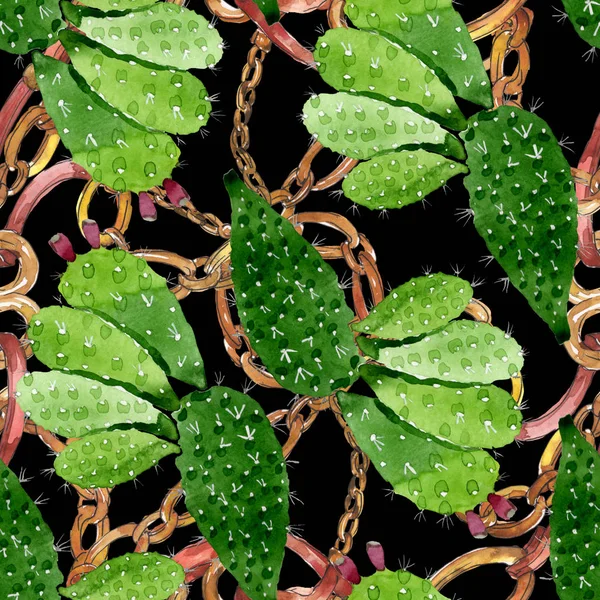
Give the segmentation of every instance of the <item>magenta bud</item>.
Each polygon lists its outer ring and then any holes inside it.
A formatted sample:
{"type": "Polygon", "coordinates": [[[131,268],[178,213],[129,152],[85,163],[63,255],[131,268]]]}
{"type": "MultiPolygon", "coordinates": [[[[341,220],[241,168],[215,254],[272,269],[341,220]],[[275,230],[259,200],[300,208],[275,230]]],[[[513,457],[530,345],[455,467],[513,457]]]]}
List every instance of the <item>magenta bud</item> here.
{"type": "Polygon", "coordinates": [[[371,562],[378,571],[385,571],[385,559],[384,552],[383,548],[381,544],[377,542],[372,541],[367,543],[366,547],[369,558],[371,562]]]}
{"type": "Polygon", "coordinates": [[[141,217],[146,221],[152,222],[157,219],[157,212],[155,204],[153,201],[151,196],[147,192],[143,192],[139,194],[138,201],[138,206],[141,217]]]}
{"type": "Polygon", "coordinates": [[[58,233],[52,237],[49,241],[50,246],[56,254],[65,260],[69,262],[74,262],[76,259],[76,255],[71,244],[70,240],[62,233],[58,233]]]}
{"type": "Polygon", "coordinates": [[[97,222],[91,219],[84,219],[82,226],[83,234],[86,239],[92,248],[96,249],[100,247],[100,231],[97,222]]]}
{"type": "Polygon", "coordinates": [[[335,561],[335,565],[340,573],[346,580],[355,585],[360,584],[361,578],[356,565],[352,559],[347,556],[343,556],[335,561]]]}
{"type": "Polygon", "coordinates": [[[163,182],[163,186],[165,190],[167,196],[171,202],[173,204],[178,207],[181,206],[181,200],[190,200],[190,197],[186,190],[178,183],[171,179],[165,179],[163,182]]]}
{"type": "Polygon", "coordinates": [[[497,494],[489,493],[487,500],[492,506],[497,516],[504,520],[511,520],[517,511],[516,507],[509,499],[497,494]]]}
{"type": "Polygon", "coordinates": [[[473,511],[468,511],[466,514],[467,524],[470,532],[473,537],[477,539],[482,539],[488,536],[485,524],[479,516],[473,511]]]}

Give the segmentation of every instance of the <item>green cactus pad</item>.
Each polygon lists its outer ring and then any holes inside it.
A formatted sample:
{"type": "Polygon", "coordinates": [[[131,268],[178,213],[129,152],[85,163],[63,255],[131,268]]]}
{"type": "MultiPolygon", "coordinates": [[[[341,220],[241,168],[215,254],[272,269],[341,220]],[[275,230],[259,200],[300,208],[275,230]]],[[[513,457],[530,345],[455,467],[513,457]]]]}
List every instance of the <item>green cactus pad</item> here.
{"type": "Polygon", "coordinates": [[[424,147],[461,159],[465,157],[464,150],[460,142],[436,123],[416,113],[407,107],[393,106],[385,102],[365,97],[358,98],[352,94],[339,92],[335,94],[326,94],[314,95],[304,104],[303,115],[304,123],[310,133],[324,146],[343,155],[356,159],[366,159],[407,147],[411,148],[424,147]]]}
{"type": "Polygon", "coordinates": [[[335,272],[306,240],[296,232],[292,224],[277,213],[259,196],[247,188],[234,173],[230,172],[225,177],[225,184],[231,197],[232,207],[231,261],[233,269],[232,274],[240,319],[254,349],[268,370],[283,387],[295,393],[324,397],[339,388],[348,386],[358,377],[357,368],[360,361],[349,325],[354,315],[346,303],[335,272]]]}
{"type": "Polygon", "coordinates": [[[106,429],[133,425],[156,434],[176,439],[177,433],[171,420],[145,400],[137,397],[120,387],[108,386],[94,380],[58,371],[28,373],[18,381],[16,394],[20,408],[37,424],[58,435],[66,437],[81,437],[87,434],[106,429]]]}
{"type": "Polygon", "coordinates": [[[158,464],[161,459],[171,454],[179,453],[178,446],[160,439],[151,434],[132,429],[127,431],[108,431],[87,435],[83,438],[73,441],[55,458],[54,465],[57,474],[68,482],[85,489],[108,488],[133,480],[143,472],[158,464]]]}
{"type": "Polygon", "coordinates": [[[466,386],[433,382],[423,383],[409,376],[371,365],[363,365],[360,369],[360,374],[383,403],[411,425],[427,433],[440,437],[458,445],[479,448],[497,448],[510,444],[521,429],[522,415],[516,402],[508,392],[495,386],[466,386]]]}
{"type": "Polygon", "coordinates": [[[154,4],[159,0],[80,0],[81,4],[91,8],[95,8],[104,11],[120,11],[129,10],[154,4]]]}
{"type": "Polygon", "coordinates": [[[175,461],[181,473],[186,505],[204,536],[218,554],[221,561],[236,579],[243,590],[252,600],[275,600],[289,522],[288,509],[289,484],[282,451],[267,417],[258,403],[246,395],[224,387],[216,387],[202,393],[195,392],[183,399],[181,410],[176,415],[180,434],[182,453],[175,461]]]}
{"type": "Polygon", "coordinates": [[[193,11],[173,3],[161,2],[125,13],[110,13],[106,15],[98,11],[79,6],[63,1],[61,5],[65,17],[87,36],[120,54],[130,55],[145,61],[182,70],[212,68],[219,62],[223,53],[222,39],[217,30],[202,16],[193,11]]]}
{"type": "Polygon", "coordinates": [[[33,56],[37,80],[44,99],[45,108],[54,122],[63,143],[72,154],[74,161],[88,171],[94,180],[103,184],[116,191],[144,191],[162,183],[164,179],[169,177],[177,163],[180,151],[168,135],[148,130],[117,112],[89,89],[84,82],[80,81],[72,66],[37,53],[33,56]]]}
{"type": "Polygon", "coordinates": [[[356,166],[344,180],[342,186],[345,196],[355,203],[371,209],[397,209],[423,200],[431,193],[445,185],[448,179],[460,173],[468,173],[468,169],[462,164],[423,150],[401,151],[377,157],[356,166]]]}
{"type": "Polygon", "coordinates": [[[416,57],[399,45],[376,33],[343,28],[329,29],[317,42],[315,53],[318,69],[324,80],[338,91],[356,93],[384,100],[392,104],[407,105],[417,112],[439,119],[441,123],[458,130],[463,130],[466,126],[466,119],[456,104],[453,94],[442,82],[433,70],[416,57]]]}
{"type": "Polygon", "coordinates": [[[354,585],[348,600],[442,600],[449,600],[435,589],[429,580],[423,579],[404,570],[394,572],[387,570],[378,571],[371,576],[362,578],[359,584],[354,585]]]}
{"type": "MultiPolygon", "coordinates": [[[[523,367],[522,349],[515,340],[501,330],[486,323],[463,320],[458,320],[412,344],[378,344],[378,356],[371,356],[388,368],[409,374],[421,379],[436,379],[449,382],[486,384],[516,376],[523,367]]],[[[359,346],[366,352],[371,349],[359,342],[359,346]]]]}
{"type": "Polygon", "coordinates": [[[44,600],[58,600],[59,596],[55,588],[64,580],[58,568],[58,557],[54,547],[54,538],[50,529],[43,519],[38,507],[21,486],[19,478],[0,460],[0,589],[4,598],[38,598],[44,600]]]}
{"type": "Polygon", "coordinates": [[[569,18],[575,29],[581,38],[594,47],[600,48],[600,6],[595,2],[591,2],[588,0],[561,0],[564,6],[569,18]]]}
{"type": "Polygon", "coordinates": [[[15,54],[26,54],[35,49],[43,50],[58,40],[58,32],[65,24],[62,18],[58,0],[0,0],[0,49],[15,54]]]}
{"type": "Polygon", "coordinates": [[[93,91],[109,104],[144,126],[175,134],[185,134],[194,133],[207,124],[211,110],[211,106],[206,89],[200,80],[188,73],[133,60],[125,61],[107,49],[89,39],[70,31],[63,31],[59,37],[65,47],[74,66],[93,91]]]}
{"type": "Polygon", "coordinates": [[[146,349],[142,348],[135,340],[98,316],[91,313],[64,307],[55,306],[42,309],[30,322],[28,332],[36,358],[48,367],[99,380],[110,385],[121,385],[134,394],[141,393],[158,406],[171,410],[178,408],[179,400],[171,388],[163,371],[153,360],[146,349]]]}
{"type": "Polygon", "coordinates": [[[428,64],[439,67],[438,73],[441,77],[448,78],[448,83],[453,85],[455,93],[460,97],[489,108],[493,106],[493,102],[490,82],[485,70],[480,52],[471,38],[466,25],[459,13],[453,7],[452,0],[350,0],[346,3],[345,10],[347,15],[358,28],[373,29],[386,32],[418,54],[428,64]]]}
{"type": "Polygon", "coordinates": [[[535,115],[515,107],[503,106],[492,112],[479,114],[470,119],[470,127],[462,136],[466,142],[470,175],[464,179],[470,196],[475,226],[491,252],[506,272],[511,282],[525,297],[534,311],[549,325],[559,342],[569,339],[569,327],[567,319],[567,306],[576,257],[577,231],[577,202],[569,166],[556,139],[547,123],[535,115]]]}
{"type": "Polygon", "coordinates": [[[270,25],[280,20],[280,12],[279,7],[278,0],[255,0],[257,5],[265,17],[265,19],[270,25]]]}
{"type": "Polygon", "coordinates": [[[352,326],[355,331],[380,337],[401,340],[408,338],[415,338],[444,326],[452,320],[460,316],[472,298],[473,288],[468,282],[458,277],[439,273],[414,278],[391,291],[381,303],[374,307],[366,318],[352,326]]]}
{"type": "Polygon", "coordinates": [[[185,575],[183,567],[173,560],[154,552],[146,553],[131,553],[111,559],[99,566],[94,570],[83,575],[79,581],[72,586],[59,588],[59,593],[66,598],[81,599],[95,599],[108,598],[115,600],[165,600],[179,588],[184,583],[185,575]]]}
{"type": "Polygon", "coordinates": [[[420,508],[444,514],[467,511],[482,502],[493,489],[498,476],[499,464],[484,450],[470,450],[435,438],[408,424],[377,400],[354,394],[339,392],[338,396],[344,417],[355,436],[361,449],[367,454],[382,477],[392,485],[395,493],[408,498],[420,508]]]}
{"type": "Polygon", "coordinates": [[[561,600],[597,600],[600,587],[600,539],[597,532],[600,527],[600,508],[597,495],[600,484],[600,458],[597,450],[581,434],[575,426],[570,416],[560,421],[560,433],[562,440],[562,456],[560,462],[550,518],[551,535],[550,560],[558,594],[561,600]]]}
{"type": "Polygon", "coordinates": [[[75,261],[69,263],[60,283],[59,290],[70,305],[76,308],[88,309],[116,325],[146,348],[154,359],[169,375],[199,388],[206,387],[204,367],[192,328],[187,322],[177,299],[168,288],[166,280],[155,272],[146,261],[120,249],[97,249],[76,257],[75,261]]]}

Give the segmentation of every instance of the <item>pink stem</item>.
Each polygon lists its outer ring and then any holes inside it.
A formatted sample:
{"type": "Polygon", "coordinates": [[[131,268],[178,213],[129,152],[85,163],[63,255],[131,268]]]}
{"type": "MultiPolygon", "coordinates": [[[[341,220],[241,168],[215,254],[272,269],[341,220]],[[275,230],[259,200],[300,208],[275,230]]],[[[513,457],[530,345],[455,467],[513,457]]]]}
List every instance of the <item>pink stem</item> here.
{"type": "Polygon", "coordinates": [[[7,367],[8,385],[8,405],[5,418],[4,427],[0,440],[0,460],[7,466],[11,460],[18,446],[24,430],[25,416],[15,399],[16,387],[18,382],[27,371],[26,358],[18,338],[13,333],[0,333],[0,346],[3,350],[7,367]]]}
{"type": "MultiPolygon", "coordinates": [[[[27,187],[23,190],[15,204],[6,224],[5,228],[22,235],[26,220],[42,198],[52,191],[55,187],[64,182],[73,179],[89,180],[90,176],[83,168],[71,161],[62,161],[43,171],[35,177],[27,187]]],[[[0,267],[13,266],[16,260],[14,255],[6,250],[0,250],[0,267]]]]}
{"type": "MultiPolygon", "coordinates": [[[[521,441],[533,441],[542,438],[558,429],[560,419],[568,415],[573,415],[581,404],[594,378],[596,371],[586,369],[585,367],[579,366],[572,384],[560,400],[542,416],[536,419],[524,422],[521,431],[515,439],[521,441]]],[[[600,349],[600,334],[592,334],[585,337],[585,345],[595,350],[600,349]]]]}
{"type": "Polygon", "coordinates": [[[279,22],[272,25],[268,25],[263,14],[253,0],[235,0],[238,7],[244,11],[269,38],[273,43],[297,61],[301,63],[314,68],[315,64],[314,58],[312,53],[298,42],[279,22]]]}

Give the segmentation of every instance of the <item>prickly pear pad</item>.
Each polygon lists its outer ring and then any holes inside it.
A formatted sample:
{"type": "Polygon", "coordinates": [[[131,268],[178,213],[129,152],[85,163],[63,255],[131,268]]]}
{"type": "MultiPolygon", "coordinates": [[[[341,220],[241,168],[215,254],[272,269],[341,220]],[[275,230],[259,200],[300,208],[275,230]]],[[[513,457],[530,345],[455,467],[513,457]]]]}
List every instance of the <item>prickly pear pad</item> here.
{"type": "Polygon", "coordinates": [[[376,33],[344,28],[329,29],[316,43],[315,58],[319,72],[327,83],[339,91],[355,93],[385,100],[392,104],[407,105],[417,112],[421,111],[432,118],[453,129],[461,130],[466,127],[466,120],[456,104],[452,92],[442,83],[433,70],[401,46],[376,33]]]}
{"type": "Polygon", "coordinates": [[[186,505],[201,531],[244,591],[253,600],[275,600],[289,522],[288,509],[289,484],[281,447],[263,410],[252,398],[228,388],[216,387],[202,393],[195,392],[183,399],[181,410],[176,414],[180,435],[182,454],[175,461],[181,473],[186,505]]]}
{"type": "Polygon", "coordinates": [[[534,311],[549,325],[559,342],[569,339],[569,326],[567,320],[567,306],[576,257],[577,231],[577,202],[569,166],[556,139],[547,123],[537,116],[516,107],[503,106],[491,112],[482,112],[470,119],[468,130],[461,135],[466,143],[470,173],[465,179],[465,185],[469,191],[475,226],[493,255],[506,272],[511,282],[525,297],[534,311]]]}
{"type": "Polygon", "coordinates": [[[370,313],[366,318],[352,326],[355,331],[380,337],[401,340],[408,338],[415,338],[444,326],[454,319],[460,316],[472,298],[473,288],[468,282],[458,277],[438,273],[414,278],[391,291],[370,313]]]}
{"type": "Polygon", "coordinates": [[[596,3],[585,0],[562,0],[569,18],[580,37],[594,47],[600,48],[600,11],[596,3]]]}
{"type": "Polygon", "coordinates": [[[170,137],[158,132],[151,132],[118,112],[90,90],[76,73],[74,67],[36,52],[33,57],[37,81],[43,96],[46,110],[54,122],[62,142],[73,155],[73,160],[87,171],[94,180],[118,192],[129,191],[137,192],[148,190],[170,176],[178,161],[180,151],[170,137]]]}
{"type": "Polygon", "coordinates": [[[551,532],[550,559],[558,594],[561,600],[591,600],[597,597],[597,593],[600,588],[600,541],[598,535],[600,524],[600,511],[597,494],[600,487],[600,458],[597,450],[581,434],[575,426],[571,416],[560,421],[560,433],[562,440],[562,452],[550,519],[551,532]]]}
{"type": "Polygon", "coordinates": [[[438,439],[411,426],[377,400],[354,394],[339,392],[338,395],[344,418],[352,430],[362,450],[367,453],[374,466],[384,479],[393,485],[394,491],[412,501],[420,508],[444,514],[467,511],[482,502],[493,489],[498,476],[499,464],[484,450],[469,450],[438,439]]]}
{"type": "Polygon", "coordinates": [[[98,9],[104,11],[123,11],[150,5],[154,4],[159,0],[82,0],[81,4],[88,7],[98,9]]]}
{"type": "Polygon", "coordinates": [[[145,553],[129,553],[109,560],[99,566],[94,570],[83,575],[79,581],[72,586],[59,588],[60,594],[65,597],[74,599],[107,598],[114,600],[165,600],[184,583],[185,575],[183,568],[176,562],[169,558],[153,552],[145,553]]]}
{"type": "Polygon", "coordinates": [[[53,547],[54,537],[50,529],[43,519],[38,507],[21,486],[19,478],[0,460],[0,557],[0,573],[2,580],[0,587],[6,598],[24,598],[34,597],[43,600],[58,600],[57,586],[64,580],[58,568],[57,554],[53,547]]]}
{"type": "Polygon", "coordinates": [[[449,600],[436,590],[428,579],[423,579],[404,570],[394,571],[385,570],[376,572],[371,576],[362,578],[361,582],[354,586],[348,600],[394,600],[404,598],[412,600],[449,600]]]}
{"type": "Polygon", "coordinates": [[[292,224],[277,213],[259,196],[247,188],[234,173],[230,171],[225,177],[225,184],[231,197],[232,213],[231,257],[238,312],[243,326],[255,350],[268,370],[283,387],[295,393],[313,396],[324,396],[339,388],[349,386],[358,377],[357,368],[360,361],[349,325],[354,315],[346,303],[335,272],[303,237],[296,232],[292,224]]]}
{"type": "Polygon", "coordinates": [[[132,338],[98,316],[91,313],[64,307],[55,306],[44,308],[31,320],[28,330],[28,337],[33,343],[32,347],[37,359],[50,368],[98,379],[110,385],[122,385],[134,394],[139,393],[146,394],[157,406],[171,410],[179,408],[179,401],[162,370],[150,356],[147,350],[143,348],[132,338]]]}
{"type": "Polygon", "coordinates": [[[358,28],[379,30],[390,34],[419,54],[427,64],[436,65],[442,70],[437,74],[448,79],[453,85],[458,96],[487,107],[493,106],[490,81],[485,70],[480,52],[472,40],[467,27],[461,16],[453,7],[452,0],[404,0],[400,3],[387,0],[347,0],[344,11],[358,28]]]}
{"type": "Polygon", "coordinates": [[[56,458],[54,464],[57,474],[68,482],[85,489],[108,488],[133,480],[139,475],[157,464],[163,457],[179,452],[179,447],[147,433],[134,430],[127,431],[107,431],[89,435],[69,443],[56,458]]]}
{"type": "Polygon", "coordinates": [[[430,381],[422,382],[409,376],[372,365],[363,365],[360,369],[360,374],[383,403],[411,425],[427,433],[440,437],[458,445],[479,448],[497,448],[512,443],[521,429],[522,415],[516,402],[508,392],[495,386],[468,386],[430,381]]]}
{"type": "Polygon", "coordinates": [[[171,376],[202,389],[206,386],[204,367],[192,328],[187,322],[177,299],[168,288],[166,280],[154,271],[145,260],[120,249],[107,250],[102,248],[77,256],[76,260],[68,264],[59,286],[60,292],[71,306],[90,310],[113,323],[149,350],[152,356],[171,376]]]}

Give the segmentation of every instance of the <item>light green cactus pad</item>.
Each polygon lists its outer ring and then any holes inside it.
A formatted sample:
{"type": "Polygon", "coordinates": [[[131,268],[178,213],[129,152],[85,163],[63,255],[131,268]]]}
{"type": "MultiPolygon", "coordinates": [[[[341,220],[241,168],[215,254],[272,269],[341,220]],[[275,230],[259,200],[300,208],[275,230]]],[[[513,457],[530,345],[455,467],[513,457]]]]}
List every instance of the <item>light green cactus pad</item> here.
{"type": "Polygon", "coordinates": [[[124,13],[107,16],[100,12],[63,1],[61,5],[65,17],[87,36],[119,54],[131,55],[145,61],[182,70],[212,68],[219,62],[223,53],[222,39],[217,30],[201,15],[184,7],[172,3],[162,2],[124,13]]]}
{"type": "MultiPolygon", "coordinates": [[[[523,357],[521,348],[517,342],[503,331],[489,324],[465,320],[458,320],[412,344],[403,344],[393,343],[386,347],[386,343],[378,344],[377,356],[371,357],[391,369],[409,374],[421,379],[435,379],[448,382],[486,384],[516,376],[523,367],[523,357]]],[[[373,345],[358,343],[365,352],[371,351],[373,345]]]]}
{"type": "Polygon", "coordinates": [[[516,402],[508,392],[495,386],[468,386],[436,382],[424,383],[409,376],[371,365],[363,365],[360,369],[360,375],[366,381],[382,403],[391,409],[403,420],[423,431],[442,438],[458,445],[476,448],[498,448],[513,442],[521,429],[522,415],[516,402]]]}
{"type": "Polygon", "coordinates": [[[164,179],[169,177],[177,164],[180,151],[170,137],[165,134],[149,131],[116,111],[95,94],[80,80],[72,66],[37,53],[33,57],[37,81],[43,96],[46,110],[54,122],[63,143],[72,154],[74,161],[88,171],[94,180],[116,191],[144,191],[161,184],[164,179]]]}
{"type": "Polygon", "coordinates": [[[456,104],[453,94],[439,78],[432,69],[401,46],[376,33],[343,28],[329,29],[317,42],[314,55],[319,72],[325,81],[339,91],[362,94],[384,100],[393,104],[406,105],[414,110],[438,119],[441,123],[458,130],[463,130],[466,126],[466,119],[456,104]]]}
{"type": "Polygon", "coordinates": [[[258,403],[246,395],[224,387],[216,387],[202,393],[196,392],[184,398],[181,409],[176,415],[180,434],[182,453],[175,461],[181,473],[186,505],[204,536],[218,554],[221,561],[251,600],[276,600],[277,587],[287,537],[289,484],[282,451],[267,417],[258,403]]]}
{"type": "Polygon", "coordinates": [[[344,180],[342,186],[345,196],[355,203],[371,209],[396,209],[422,201],[431,193],[444,186],[450,178],[461,173],[468,173],[468,169],[463,164],[447,159],[440,155],[421,150],[400,151],[370,159],[357,165],[344,180]]]}
{"type": "Polygon", "coordinates": [[[377,400],[354,394],[339,392],[338,396],[344,417],[355,436],[361,449],[366,453],[381,476],[392,485],[395,493],[406,497],[420,508],[444,514],[468,511],[486,499],[487,495],[493,491],[498,476],[499,464],[484,450],[470,450],[435,438],[410,425],[377,400]]]}
{"type": "Polygon", "coordinates": [[[74,66],[93,91],[112,106],[144,126],[175,134],[193,134],[208,123],[212,105],[208,99],[208,93],[201,81],[187,72],[154,65],[133,59],[125,60],[119,57],[106,48],[90,39],[70,31],[63,31],[59,37],[65,47],[74,66]]]}
{"type": "Polygon", "coordinates": [[[421,578],[404,570],[394,572],[386,570],[376,572],[368,577],[363,577],[360,583],[354,586],[348,600],[442,600],[449,600],[435,589],[429,580],[421,578]]]}
{"type": "Polygon", "coordinates": [[[580,37],[594,47],[600,48],[600,6],[596,1],[584,0],[561,0],[564,6],[570,20],[580,37]]]}
{"type": "Polygon", "coordinates": [[[55,306],[44,308],[31,320],[28,330],[28,337],[33,343],[32,347],[36,358],[48,367],[99,380],[110,385],[121,385],[134,394],[141,393],[158,406],[171,410],[178,408],[179,401],[162,370],[153,360],[146,349],[142,348],[136,341],[110,323],[91,313],[64,307],[55,306]]]}
{"type": "Polygon", "coordinates": [[[485,70],[480,52],[471,38],[466,25],[459,13],[453,7],[452,0],[348,0],[345,7],[346,14],[358,28],[373,29],[386,32],[407,46],[429,64],[439,67],[439,75],[448,79],[458,96],[489,108],[493,106],[490,82],[485,70]]]}
{"type": "Polygon", "coordinates": [[[199,388],[207,386],[203,363],[192,328],[187,322],[177,299],[168,288],[166,280],[154,271],[145,260],[119,249],[97,249],[76,257],[75,261],[69,263],[59,286],[60,292],[71,306],[90,310],[116,325],[146,348],[154,359],[169,375],[199,388]]]}
{"type": "Polygon", "coordinates": [[[483,112],[471,118],[469,128],[462,136],[466,142],[470,174],[465,180],[474,214],[475,226],[491,252],[506,272],[511,282],[525,297],[534,311],[546,322],[561,343],[569,339],[569,326],[567,320],[567,306],[576,257],[577,231],[577,201],[569,166],[556,139],[547,123],[536,115],[515,107],[503,106],[492,112],[483,112]]]}
{"type": "Polygon", "coordinates": [[[175,426],[171,420],[145,400],[135,396],[119,386],[111,386],[79,376],[58,371],[28,373],[18,381],[16,395],[20,407],[33,422],[58,435],[65,437],[79,437],[102,430],[118,427],[123,428],[133,426],[173,439],[177,438],[175,426]]]}
{"type": "Polygon", "coordinates": [[[459,141],[435,122],[416,113],[407,107],[393,106],[385,102],[365,97],[358,98],[352,94],[340,92],[334,94],[313,95],[305,104],[303,110],[303,121],[309,132],[324,146],[345,156],[362,160],[408,147],[412,148],[423,147],[460,159],[465,157],[464,150],[459,141]]]}
{"type": "Polygon", "coordinates": [[[1,579],[0,588],[5,598],[38,598],[42,600],[59,600],[56,588],[64,579],[59,569],[57,553],[54,549],[54,538],[50,529],[43,519],[38,507],[21,486],[19,478],[0,460],[0,575],[1,579]]]}
{"type": "Polygon", "coordinates": [[[58,40],[58,32],[65,24],[62,18],[58,0],[0,0],[0,49],[15,54],[26,54],[35,49],[43,50],[58,40]]]}
{"type": "Polygon", "coordinates": [[[159,0],[81,0],[81,4],[88,7],[98,9],[104,11],[120,11],[129,10],[154,4],[159,0]]]}
{"type": "Polygon", "coordinates": [[[355,331],[380,337],[400,340],[417,337],[445,326],[452,320],[461,315],[473,296],[473,288],[467,281],[455,276],[438,273],[414,278],[391,291],[378,305],[374,307],[366,318],[352,326],[355,331]]]}
{"type": "Polygon", "coordinates": [[[91,434],[72,442],[55,458],[54,465],[57,475],[70,483],[85,489],[108,488],[133,480],[145,471],[157,465],[161,459],[171,454],[176,454],[180,451],[178,446],[160,439],[151,434],[132,429],[127,431],[108,431],[91,434]]]}
{"type": "Polygon", "coordinates": [[[154,552],[145,553],[129,553],[109,560],[103,563],[94,570],[83,575],[79,581],[73,585],[59,588],[60,594],[67,598],[86,600],[108,598],[115,600],[165,600],[179,588],[184,583],[185,575],[183,567],[173,560],[154,552]]]}
{"type": "Polygon", "coordinates": [[[572,417],[561,419],[560,432],[562,440],[562,452],[550,518],[551,535],[550,560],[558,594],[561,600],[597,600],[600,589],[600,539],[597,532],[600,527],[600,508],[597,494],[600,487],[600,458],[597,450],[580,433],[573,423],[572,417]]]}
{"type": "Polygon", "coordinates": [[[268,370],[283,387],[295,393],[313,396],[326,396],[336,389],[348,386],[358,377],[357,367],[360,361],[349,323],[355,316],[346,303],[335,272],[306,240],[296,232],[292,224],[277,213],[259,196],[247,188],[234,173],[230,172],[225,177],[225,184],[231,197],[232,209],[231,260],[233,269],[232,274],[240,319],[253,347],[268,370]]]}

